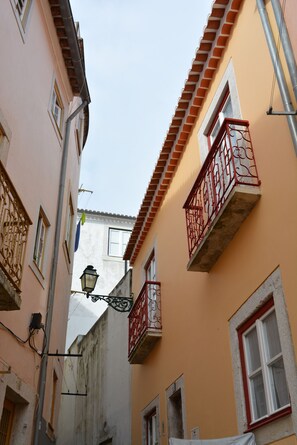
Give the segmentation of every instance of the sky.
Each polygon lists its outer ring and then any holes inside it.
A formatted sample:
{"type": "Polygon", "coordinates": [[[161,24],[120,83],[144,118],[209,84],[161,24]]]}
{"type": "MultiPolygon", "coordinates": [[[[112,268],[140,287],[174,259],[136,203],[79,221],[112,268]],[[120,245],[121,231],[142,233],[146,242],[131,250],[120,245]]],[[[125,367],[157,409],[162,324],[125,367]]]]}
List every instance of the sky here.
{"type": "Polygon", "coordinates": [[[210,12],[213,0],[70,0],[74,19],[80,23],[80,33],[84,40],[86,72],[91,98],[89,135],[83,152],[80,182],[81,188],[92,191],[79,193],[78,208],[133,216],[137,215],[151,177],[186,79],[210,12]]]}

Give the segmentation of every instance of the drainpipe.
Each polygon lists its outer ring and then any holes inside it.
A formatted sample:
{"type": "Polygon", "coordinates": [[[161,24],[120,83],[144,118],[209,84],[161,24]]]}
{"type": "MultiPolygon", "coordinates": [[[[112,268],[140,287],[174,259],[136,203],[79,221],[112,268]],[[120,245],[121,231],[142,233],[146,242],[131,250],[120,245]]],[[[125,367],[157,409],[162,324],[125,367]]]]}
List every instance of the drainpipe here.
{"type": "MultiPolygon", "coordinates": [[[[285,78],[283,70],[279,62],[278,58],[278,54],[275,42],[269,21],[265,5],[263,0],[256,0],[266,39],[272,60],[275,73],[283,103],[286,112],[293,113],[296,111],[293,108],[288,87],[285,78]]],[[[297,156],[297,124],[294,115],[286,115],[295,151],[297,156]]]]}
{"type": "Polygon", "coordinates": [[[296,99],[297,101],[297,69],[296,62],[288,31],[284,20],[283,13],[282,9],[280,5],[279,0],[272,0],[272,5],[274,12],[282,44],[289,72],[291,79],[293,90],[296,99]]]}
{"type": "Polygon", "coordinates": [[[47,313],[45,323],[44,348],[41,361],[38,394],[39,400],[36,415],[34,435],[33,445],[42,445],[39,441],[39,434],[41,430],[42,416],[44,404],[46,381],[49,346],[51,335],[53,312],[58,261],[58,257],[60,242],[60,237],[62,221],[63,201],[65,188],[66,172],[68,155],[70,128],[72,121],[82,109],[88,105],[89,100],[85,100],[66,120],[64,143],[63,144],[63,152],[61,165],[58,200],[55,231],[53,256],[52,261],[50,276],[47,306],[47,313]]]}

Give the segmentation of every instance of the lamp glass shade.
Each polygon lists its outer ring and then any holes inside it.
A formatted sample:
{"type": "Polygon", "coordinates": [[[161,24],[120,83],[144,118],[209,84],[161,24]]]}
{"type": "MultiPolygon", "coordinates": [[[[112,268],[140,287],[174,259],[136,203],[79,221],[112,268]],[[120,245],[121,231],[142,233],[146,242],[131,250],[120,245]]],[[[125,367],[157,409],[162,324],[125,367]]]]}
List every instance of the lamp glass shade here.
{"type": "Polygon", "coordinates": [[[81,279],[81,283],[82,291],[89,293],[91,293],[94,289],[96,285],[97,280],[99,276],[97,273],[96,269],[92,268],[94,267],[90,265],[88,265],[80,278],[81,279]]]}

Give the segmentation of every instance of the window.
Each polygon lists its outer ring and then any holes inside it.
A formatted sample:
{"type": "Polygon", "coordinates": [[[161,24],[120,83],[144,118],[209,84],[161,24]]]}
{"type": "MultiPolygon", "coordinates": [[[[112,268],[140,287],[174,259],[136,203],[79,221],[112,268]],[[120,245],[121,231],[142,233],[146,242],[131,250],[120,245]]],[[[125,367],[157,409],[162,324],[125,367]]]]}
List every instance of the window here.
{"type": "Polygon", "coordinates": [[[70,255],[73,237],[73,235],[74,213],[72,201],[71,197],[70,195],[67,209],[66,222],[65,245],[69,262],[71,261],[71,257],[70,255]]]}
{"type": "Polygon", "coordinates": [[[43,212],[41,211],[40,210],[38,221],[35,241],[34,252],[33,257],[34,261],[39,269],[40,270],[42,270],[43,266],[44,255],[46,238],[46,234],[49,224],[43,212]]]}
{"type": "Polygon", "coordinates": [[[32,0],[11,0],[11,3],[13,7],[17,20],[19,22],[21,29],[22,27],[23,31],[26,25],[32,0]]]}
{"type": "Polygon", "coordinates": [[[240,354],[241,358],[248,425],[251,426],[256,423],[262,423],[268,419],[285,412],[291,411],[290,406],[290,399],[286,380],[283,357],[275,311],[273,297],[266,302],[262,308],[238,329],[240,354]]]}
{"type": "Polygon", "coordinates": [[[50,421],[50,425],[52,429],[54,429],[55,413],[55,407],[57,392],[57,387],[58,379],[57,375],[55,371],[53,371],[52,384],[52,393],[51,406],[50,421]]]}
{"type": "Polygon", "coordinates": [[[9,150],[10,140],[12,136],[12,133],[10,129],[2,111],[0,107],[0,159],[3,165],[5,166],[7,162],[8,154],[9,150]]]}
{"type": "Polygon", "coordinates": [[[147,439],[146,444],[149,445],[158,445],[158,439],[157,418],[157,413],[155,408],[153,411],[149,413],[146,417],[146,437],[147,439]]]}
{"type": "Polygon", "coordinates": [[[55,122],[60,132],[62,131],[63,119],[63,105],[61,97],[56,82],[55,82],[52,94],[51,103],[51,112],[55,122]]]}
{"type": "Polygon", "coordinates": [[[76,137],[78,150],[78,154],[80,155],[82,150],[83,143],[84,125],[84,115],[82,110],[78,117],[77,122],[76,129],[75,134],[76,132],[76,137]]]}
{"type": "Polygon", "coordinates": [[[208,133],[208,137],[209,147],[210,149],[222,125],[225,118],[229,117],[229,118],[233,117],[233,112],[230,93],[228,89],[223,98],[214,117],[208,133]]]}
{"type": "Polygon", "coordinates": [[[153,252],[150,257],[145,267],[146,277],[146,281],[156,281],[156,265],[154,252],[153,252]]]}
{"type": "Polygon", "coordinates": [[[0,422],[0,445],[6,445],[10,443],[11,433],[15,407],[13,403],[9,400],[5,398],[4,402],[2,414],[0,422]]]}
{"type": "Polygon", "coordinates": [[[185,418],[185,412],[184,408],[185,404],[184,399],[184,380],[182,375],[166,390],[167,402],[168,428],[168,433],[169,437],[184,438],[184,432],[186,431],[185,418]]]}
{"type": "Polygon", "coordinates": [[[159,420],[160,406],[159,395],[151,402],[146,406],[142,412],[142,445],[158,445],[160,442],[160,435],[159,420]]]}
{"type": "Polygon", "coordinates": [[[131,232],[132,231],[109,228],[109,233],[108,255],[113,256],[119,257],[123,257],[131,232]]]}

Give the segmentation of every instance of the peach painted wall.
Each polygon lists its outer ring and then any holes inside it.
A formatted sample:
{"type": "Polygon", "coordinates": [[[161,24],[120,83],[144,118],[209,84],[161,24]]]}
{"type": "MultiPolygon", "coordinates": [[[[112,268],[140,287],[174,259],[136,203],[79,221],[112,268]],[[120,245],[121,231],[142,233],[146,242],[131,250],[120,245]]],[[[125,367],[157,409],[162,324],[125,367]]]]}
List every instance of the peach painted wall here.
{"type": "MultiPolygon", "coordinates": [[[[41,312],[43,324],[45,322],[50,273],[52,258],[63,142],[50,115],[50,102],[54,79],[57,81],[63,102],[65,119],[76,109],[80,102],[73,96],[49,7],[48,1],[35,0],[32,3],[24,39],[19,30],[10,1],[0,3],[0,17],[5,26],[1,25],[0,38],[1,67],[0,78],[0,104],[1,112],[11,132],[11,137],[6,167],[8,173],[33,223],[30,227],[25,259],[22,283],[22,303],[20,311],[0,312],[0,320],[23,339],[28,338],[28,329],[32,313],[41,312]],[[42,207],[50,223],[47,240],[43,275],[39,273],[33,262],[34,244],[40,206],[42,207]]],[[[75,119],[71,127],[64,199],[64,205],[56,287],[53,326],[50,345],[50,352],[64,352],[71,278],[72,263],[68,262],[63,247],[65,231],[67,205],[71,193],[74,209],[76,209],[80,163],[75,137],[75,119]]],[[[39,374],[40,358],[29,346],[20,344],[7,332],[1,329],[0,358],[10,365],[13,372],[21,382],[31,388],[32,394],[36,395],[39,374]]],[[[51,394],[52,372],[54,367],[59,378],[58,389],[59,395],[62,376],[62,367],[56,358],[49,358],[48,377],[44,415],[49,421],[51,405],[51,394]]],[[[35,338],[36,348],[42,350],[43,332],[39,331],[35,338]]],[[[0,401],[2,412],[2,397],[0,401]]]]}
{"type": "MultiPolygon", "coordinates": [[[[295,351],[297,344],[297,316],[296,312],[297,220],[296,196],[297,182],[296,157],[285,117],[266,116],[269,105],[273,73],[271,62],[255,1],[245,1],[238,17],[222,60],[214,77],[201,112],[168,191],[135,262],[133,273],[133,292],[137,296],[145,279],[143,268],[153,248],[155,248],[157,279],[161,284],[162,324],[162,337],[142,365],[132,365],[132,445],[141,444],[141,412],[155,397],[160,396],[160,425],[162,445],[168,444],[167,431],[166,390],[179,376],[184,375],[185,385],[186,437],[190,438],[190,430],[199,425],[201,439],[238,435],[228,321],[238,309],[275,269],[280,265],[295,351]],[[197,133],[229,63],[233,63],[242,117],[250,122],[250,128],[261,185],[262,197],[227,248],[209,273],[187,272],[186,267],[188,260],[186,227],[183,206],[199,171],[200,163],[197,133]]],[[[274,97],[274,109],[282,109],[277,85],[274,97]]]]}

